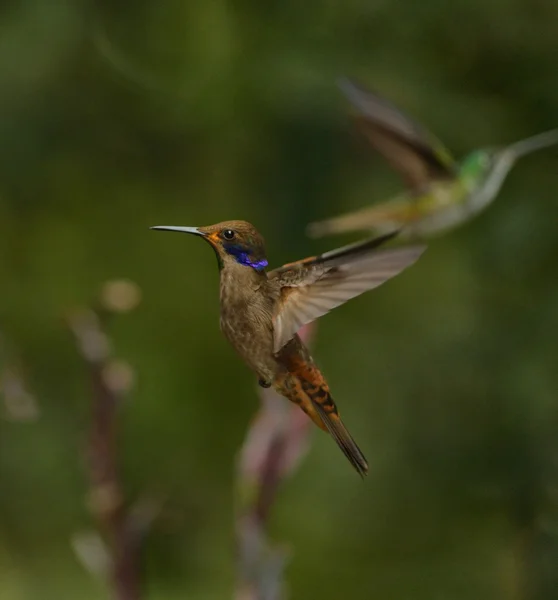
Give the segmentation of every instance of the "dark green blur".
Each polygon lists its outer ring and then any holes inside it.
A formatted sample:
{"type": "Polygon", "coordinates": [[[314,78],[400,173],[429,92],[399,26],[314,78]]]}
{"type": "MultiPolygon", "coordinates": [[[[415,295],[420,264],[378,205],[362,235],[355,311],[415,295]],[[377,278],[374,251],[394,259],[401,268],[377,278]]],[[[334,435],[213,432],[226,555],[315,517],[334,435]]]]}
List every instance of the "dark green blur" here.
{"type": "MultiPolygon", "coordinates": [[[[251,220],[265,236],[272,267],[343,243],[352,238],[306,239],[306,223],[389,197],[402,187],[398,178],[352,134],[345,101],[334,85],[338,75],[354,76],[383,93],[428,126],[459,157],[479,146],[508,143],[558,125],[558,4],[550,0],[271,1],[180,0],[98,2],[28,0],[3,3],[0,14],[0,324],[3,364],[17,364],[38,406],[38,419],[14,420],[0,404],[0,599],[5,600],[101,600],[107,591],[77,560],[71,540],[94,526],[87,510],[83,452],[92,390],[64,319],[70,310],[91,304],[106,280],[126,277],[140,285],[143,299],[136,310],[114,318],[110,333],[115,354],[132,364],[137,382],[120,411],[122,474],[130,499],[146,490],[168,495],[167,509],[151,533],[144,552],[146,600],[219,600],[231,597],[234,581],[232,504],[234,460],[256,406],[255,379],[219,334],[217,267],[211,250],[197,238],[149,231],[151,225],[204,225],[233,218],[251,220]]],[[[348,303],[320,321],[313,354],[325,373],[346,423],[370,461],[371,475],[361,482],[329,438],[316,429],[311,452],[296,475],[282,487],[271,524],[272,539],[288,544],[293,554],[287,575],[292,600],[555,599],[558,586],[558,466],[558,149],[548,149],[521,160],[509,176],[497,201],[475,221],[431,244],[415,267],[381,288],[348,303]]]]}

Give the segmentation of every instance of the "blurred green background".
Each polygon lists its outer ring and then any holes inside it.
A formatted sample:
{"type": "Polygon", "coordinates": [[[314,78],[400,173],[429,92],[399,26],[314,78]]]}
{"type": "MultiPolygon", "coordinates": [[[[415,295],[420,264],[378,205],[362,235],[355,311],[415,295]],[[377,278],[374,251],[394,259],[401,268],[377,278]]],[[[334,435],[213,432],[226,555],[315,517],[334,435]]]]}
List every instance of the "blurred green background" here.
{"type": "MultiPolygon", "coordinates": [[[[424,123],[459,156],[478,146],[506,143],[558,125],[558,4],[550,0],[270,1],[178,0],[98,2],[28,0],[2,3],[0,10],[0,329],[4,367],[16,364],[37,404],[29,418],[14,418],[4,402],[0,415],[0,596],[1,600],[100,599],[107,590],[80,563],[71,545],[76,535],[94,526],[87,510],[83,452],[92,390],[64,319],[70,309],[90,304],[107,278],[130,278],[142,288],[139,308],[116,319],[109,329],[115,354],[132,364],[137,382],[121,411],[120,449],[123,477],[130,499],[146,488],[168,493],[171,513],[153,528],[144,551],[145,598],[207,600],[231,597],[234,581],[232,504],[234,459],[258,404],[254,378],[219,334],[217,269],[210,249],[196,239],[149,232],[151,224],[204,225],[230,218],[250,219],[265,235],[272,266],[346,242],[352,238],[306,239],[306,223],[392,195],[402,184],[380,159],[356,144],[335,78],[352,75],[379,90],[424,123]]],[[[558,150],[551,149],[523,159],[512,172],[495,204],[467,226],[433,242],[417,265],[377,291],[360,297],[321,320],[313,353],[326,374],[346,422],[372,464],[369,479],[361,483],[333,442],[316,429],[310,454],[292,479],[282,487],[273,515],[271,535],[293,551],[287,575],[291,598],[481,599],[556,598],[558,587],[558,410],[558,276],[558,150]]]]}

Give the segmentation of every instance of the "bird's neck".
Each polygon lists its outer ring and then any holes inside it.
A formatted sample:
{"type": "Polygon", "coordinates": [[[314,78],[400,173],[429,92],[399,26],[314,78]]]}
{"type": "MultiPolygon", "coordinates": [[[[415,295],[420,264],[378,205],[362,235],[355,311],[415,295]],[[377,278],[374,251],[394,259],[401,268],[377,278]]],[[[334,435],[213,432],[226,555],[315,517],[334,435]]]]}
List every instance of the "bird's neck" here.
{"type": "Polygon", "coordinates": [[[221,285],[228,285],[236,287],[246,286],[250,288],[261,285],[261,282],[268,278],[264,269],[258,269],[239,263],[234,260],[225,260],[220,272],[221,285]]]}
{"type": "Polygon", "coordinates": [[[263,292],[267,278],[265,271],[258,271],[250,267],[231,261],[226,261],[220,272],[220,295],[222,303],[233,304],[244,304],[249,301],[255,294],[263,292]]]}
{"type": "Polygon", "coordinates": [[[475,213],[479,211],[492,201],[498,193],[509,172],[513,165],[513,156],[503,154],[496,159],[493,167],[490,172],[485,175],[477,184],[477,186],[472,195],[470,201],[471,207],[475,213]]]}

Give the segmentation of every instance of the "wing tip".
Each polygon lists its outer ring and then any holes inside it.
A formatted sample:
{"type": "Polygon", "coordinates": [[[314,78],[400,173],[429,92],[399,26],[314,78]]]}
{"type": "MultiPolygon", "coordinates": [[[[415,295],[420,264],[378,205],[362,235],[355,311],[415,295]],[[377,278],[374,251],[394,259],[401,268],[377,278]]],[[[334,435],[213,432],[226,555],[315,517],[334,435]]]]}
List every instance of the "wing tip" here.
{"type": "Polygon", "coordinates": [[[420,258],[426,251],[429,247],[425,244],[420,245],[410,246],[406,248],[412,252],[414,254],[415,258],[414,262],[420,258]]]}
{"type": "Polygon", "coordinates": [[[392,253],[400,255],[402,258],[404,263],[400,270],[398,271],[399,273],[404,270],[415,264],[422,255],[424,254],[428,247],[426,244],[419,244],[421,245],[406,246],[399,248],[390,249],[385,251],[385,254],[392,253]]]}
{"type": "Polygon", "coordinates": [[[351,77],[345,75],[341,75],[337,77],[336,82],[337,87],[346,95],[349,93],[349,90],[353,91],[360,88],[360,84],[356,80],[351,77]]]}
{"type": "Polygon", "coordinates": [[[308,224],[305,229],[305,233],[309,238],[314,239],[320,238],[328,234],[328,228],[327,221],[315,221],[308,224]]]}
{"type": "Polygon", "coordinates": [[[364,85],[361,80],[356,77],[344,75],[339,75],[336,80],[337,87],[340,89],[349,100],[354,101],[355,95],[376,95],[376,92],[364,85]]]}

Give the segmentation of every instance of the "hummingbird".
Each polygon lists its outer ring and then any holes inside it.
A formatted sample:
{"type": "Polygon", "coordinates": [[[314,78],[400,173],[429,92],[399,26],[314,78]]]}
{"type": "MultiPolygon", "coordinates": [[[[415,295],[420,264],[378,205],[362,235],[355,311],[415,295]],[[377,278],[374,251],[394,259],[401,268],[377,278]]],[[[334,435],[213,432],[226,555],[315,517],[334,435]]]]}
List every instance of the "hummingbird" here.
{"type": "Polygon", "coordinates": [[[544,132],[503,147],[486,148],[473,151],[458,163],[444,145],[428,131],[385,98],[344,77],[339,83],[340,88],[357,112],[353,119],[373,149],[382,154],[389,164],[400,173],[407,187],[407,191],[380,204],[310,224],[306,232],[312,237],[366,230],[380,233],[401,228],[401,238],[422,237],[446,232],[471,219],[495,199],[508,173],[520,157],[535,151],[558,143],[558,128],[544,132]]]}
{"type": "Polygon", "coordinates": [[[272,386],[277,392],[299,406],[321,430],[328,431],[361,477],[368,472],[368,462],[342,421],[326,380],[297,333],[300,328],[350,299],[379,286],[413,264],[425,250],[425,246],[403,247],[376,251],[378,247],[395,236],[397,232],[366,240],[269,270],[263,238],[253,225],[243,220],[232,220],[205,227],[156,226],[150,229],[181,232],[201,237],[212,247],[216,255],[220,274],[220,328],[225,337],[258,378],[258,384],[265,388],[272,386]]]}

